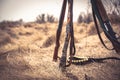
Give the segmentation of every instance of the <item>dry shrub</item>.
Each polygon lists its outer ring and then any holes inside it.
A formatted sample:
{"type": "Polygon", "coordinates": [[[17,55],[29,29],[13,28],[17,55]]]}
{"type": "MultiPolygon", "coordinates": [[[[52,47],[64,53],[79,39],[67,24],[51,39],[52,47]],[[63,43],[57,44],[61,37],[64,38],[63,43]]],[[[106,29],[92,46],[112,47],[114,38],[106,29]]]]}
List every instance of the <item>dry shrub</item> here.
{"type": "Polygon", "coordinates": [[[11,42],[11,39],[9,35],[1,30],[0,31],[0,46],[2,46],[6,44],[11,42]]]}
{"type": "Polygon", "coordinates": [[[44,24],[41,24],[35,27],[35,29],[41,32],[46,34],[47,35],[51,28],[51,25],[50,27],[51,24],[46,24],[48,23],[44,24]],[[48,27],[48,25],[49,25],[49,26],[48,27]]]}
{"type": "Polygon", "coordinates": [[[38,27],[40,25],[38,23],[30,22],[26,23],[23,25],[25,28],[35,27],[38,27]]]}
{"type": "Polygon", "coordinates": [[[24,26],[25,28],[34,27],[35,25],[31,23],[28,23],[24,24],[24,26]]]}
{"type": "Polygon", "coordinates": [[[55,36],[51,35],[53,36],[48,37],[43,44],[43,47],[50,47],[55,41],[55,36]]]}
{"type": "Polygon", "coordinates": [[[24,32],[26,33],[19,32],[19,35],[24,36],[29,36],[33,34],[32,32],[24,32]]]}
{"type": "Polygon", "coordinates": [[[0,29],[4,30],[5,29],[9,27],[12,28],[21,26],[23,23],[23,21],[21,19],[17,21],[4,21],[0,22],[0,29]]]}

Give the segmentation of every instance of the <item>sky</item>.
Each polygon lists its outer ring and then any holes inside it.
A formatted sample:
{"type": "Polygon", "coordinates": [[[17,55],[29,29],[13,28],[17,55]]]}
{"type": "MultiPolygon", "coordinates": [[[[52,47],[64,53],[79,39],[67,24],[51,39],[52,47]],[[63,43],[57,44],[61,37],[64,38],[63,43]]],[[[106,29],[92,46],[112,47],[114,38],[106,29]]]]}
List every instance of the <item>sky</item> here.
{"type": "MultiPolygon", "coordinates": [[[[14,20],[12,21],[22,19],[24,19],[22,20],[27,22],[30,21],[35,21],[35,20],[37,16],[38,15],[43,13],[53,15],[57,18],[59,19],[61,8],[63,0],[0,0],[0,21],[7,20],[14,20]]],[[[86,12],[88,6],[87,5],[87,0],[74,0],[74,7],[73,11],[74,9],[73,15],[74,13],[73,20],[76,21],[77,21],[78,16],[80,13],[81,12],[86,12]]]]}

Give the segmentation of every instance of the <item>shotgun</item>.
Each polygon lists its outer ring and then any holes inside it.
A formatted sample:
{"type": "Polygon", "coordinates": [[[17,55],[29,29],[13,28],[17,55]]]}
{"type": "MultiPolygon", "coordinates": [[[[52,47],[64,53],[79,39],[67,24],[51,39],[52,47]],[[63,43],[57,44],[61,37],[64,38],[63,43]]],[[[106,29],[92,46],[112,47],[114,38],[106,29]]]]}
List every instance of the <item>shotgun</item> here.
{"type": "Polygon", "coordinates": [[[65,13],[66,8],[67,0],[63,0],[63,2],[60,16],[59,21],[58,27],[56,35],[56,45],[54,50],[53,61],[57,61],[57,58],[59,58],[58,55],[58,51],[60,44],[59,42],[61,34],[63,24],[65,13]]]}
{"type": "MultiPolygon", "coordinates": [[[[111,25],[110,21],[108,17],[105,9],[101,0],[91,0],[92,8],[93,12],[93,16],[96,27],[98,29],[97,25],[98,27],[97,23],[96,18],[97,17],[100,24],[107,38],[109,39],[113,46],[113,49],[110,49],[113,50],[114,49],[117,53],[120,53],[120,42],[118,40],[117,36],[115,35],[117,35],[114,31],[111,25]]],[[[104,46],[106,47],[104,43],[102,42],[104,41],[101,41],[104,46]]],[[[100,34],[98,34],[100,39],[101,40],[100,34]]]]}

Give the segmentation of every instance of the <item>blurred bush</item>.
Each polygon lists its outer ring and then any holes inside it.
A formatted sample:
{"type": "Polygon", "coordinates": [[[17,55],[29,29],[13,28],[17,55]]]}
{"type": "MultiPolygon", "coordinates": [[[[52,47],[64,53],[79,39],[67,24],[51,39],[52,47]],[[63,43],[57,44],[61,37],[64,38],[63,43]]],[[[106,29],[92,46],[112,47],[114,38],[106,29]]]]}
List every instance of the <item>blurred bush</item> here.
{"type": "Polygon", "coordinates": [[[16,27],[20,26],[24,24],[24,21],[21,19],[20,19],[16,21],[11,21],[5,20],[1,22],[0,23],[0,29],[2,29],[2,30],[9,27],[13,28],[11,27],[16,27]]]}
{"type": "Polygon", "coordinates": [[[52,15],[48,14],[47,15],[45,14],[41,14],[36,17],[36,21],[34,22],[41,23],[50,22],[51,23],[56,22],[57,19],[52,15]]]}
{"type": "Polygon", "coordinates": [[[79,23],[87,23],[88,24],[93,21],[92,14],[90,13],[86,14],[84,13],[80,13],[80,14],[77,21],[79,23]]]}

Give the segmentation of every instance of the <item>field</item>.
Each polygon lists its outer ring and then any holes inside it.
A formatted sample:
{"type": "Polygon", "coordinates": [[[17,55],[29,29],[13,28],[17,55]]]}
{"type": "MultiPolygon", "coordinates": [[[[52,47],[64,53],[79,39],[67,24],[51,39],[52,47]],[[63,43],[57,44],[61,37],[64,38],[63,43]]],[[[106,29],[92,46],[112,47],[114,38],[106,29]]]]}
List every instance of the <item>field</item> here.
{"type": "MultiPolygon", "coordinates": [[[[67,70],[66,74],[63,74],[60,70],[58,66],[59,66],[59,61],[57,62],[53,62],[52,59],[54,51],[55,43],[55,37],[58,24],[59,23],[46,23],[42,24],[32,23],[25,23],[25,24],[17,26],[12,25],[14,26],[11,27],[7,26],[3,28],[0,28],[0,80],[120,80],[120,60],[114,60],[116,59],[110,60],[105,60],[99,63],[95,62],[90,63],[83,65],[71,65],[71,66],[67,68],[67,70]]],[[[86,24],[84,23],[80,24],[74,23],[75,39],[76,52],[76,56],[82,57],[103,58],[112,57],[116,57],[120,59],[120,55],[118,53],[117,55],[115,51],[109,51],[104,48],[99,39],[96,33],[96,31],[94,27],[94,23],[91,22],[90,24],[86,24]]],[[[62,32],[60,41],[61,45],[59,51],[59,56],[61,56],[65,35],[65,24],[64,24],[62,32]]],[[[106,38],[101,29],[101,34],[106,44],[111,48],[111,44],[107,38],[106,38]]],[[[113,25],[116,31],[120,26],[120,25],[113,25]]]]}

